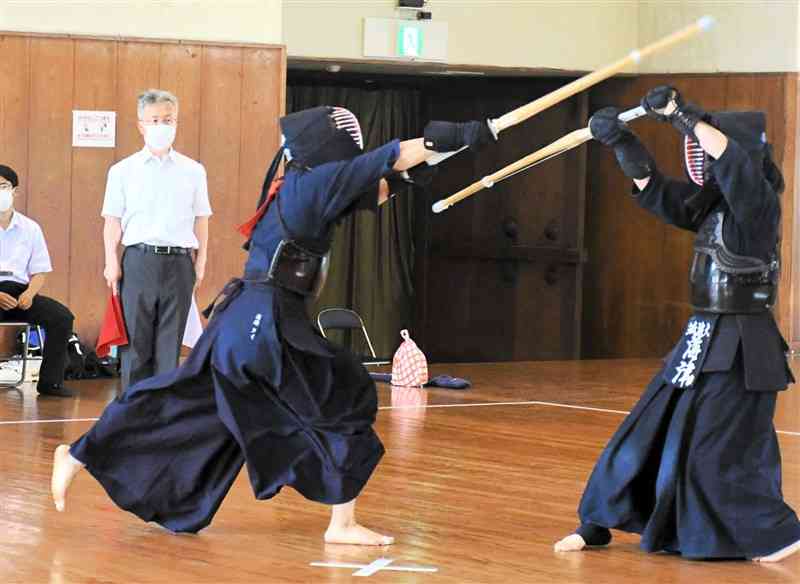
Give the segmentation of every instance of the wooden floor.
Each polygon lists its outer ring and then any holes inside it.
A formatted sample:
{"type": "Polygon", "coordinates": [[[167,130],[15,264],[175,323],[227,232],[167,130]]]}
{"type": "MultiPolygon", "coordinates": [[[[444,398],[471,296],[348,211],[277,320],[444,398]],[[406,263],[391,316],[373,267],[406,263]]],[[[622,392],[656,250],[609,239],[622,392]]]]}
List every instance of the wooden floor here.
{"type": "MultiPolygon", "coordinates": [[[[86,472],[77,478],[65,514],[54,512],[48,491],[53,447],[81,436],[116,390],[113,382],[77,382],[80,399],[37,399],[30,389],[0,393],[0,582],[40,583],[227,582],[349,582],[358,568],[311,567],[310,562],[338,562],[367,565],[382,557],[392,558],[392,566],[437,567],[437,573],[379,571],[366,579],[379,582],[618,583],[800,583],[800,554],[772,568],[745,562],[699,562],[639,551],[636,537],[618,533],[611,548],[561,556],[552,551],[552,543],[575,528],[577,501],[596,457],[659,363],[630,360],[488,365],[432,365],[432,374],[446,373],[469,378],[475,383],[471,391],[391,389],[379,384],[381,406],[377,426],[388,452],[358,504],[362,522],[396,536],[397,544],[383,549],[323,545],[322,538],[329,510],[288,490],[269,502],[256,502],[242,473],[211,526],[196,536],[176,536],[117,509],[86,472]]],[[[784,489],[788,502],[800,510],[800,400],[790,392],[784,396],[777,422],[784,461],[784,489]]]]}

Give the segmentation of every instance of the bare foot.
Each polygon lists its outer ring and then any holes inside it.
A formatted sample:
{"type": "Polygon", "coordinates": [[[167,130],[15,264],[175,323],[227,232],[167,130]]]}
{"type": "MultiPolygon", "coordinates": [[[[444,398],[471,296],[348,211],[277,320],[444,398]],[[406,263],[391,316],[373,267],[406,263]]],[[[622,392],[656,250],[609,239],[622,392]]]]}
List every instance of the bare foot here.
{"type": "Polygon", "coordinates": [[[51,482],[51,492],[56,507],[59,512],[64,511],[66,493],[73,479],[84,465],[71,456],[68,445],[59,445],[54,452],[54,461],[51,482]]]}
{"type": "Polygon", "coordinates": [[[769,555],[752,559],[756,562],[769,563],[779,562],[793,554],[800,551],[800,539],[798,541],[769,555]]]}
{"type": "Polygon", "coordinates": [[[574,533],[558,541],[554,546],[554,550],[557,552],[563,552],[582,551],[586,546],[585,539],[580,535],[574,533]]]}
{"type": "Polygon", "coordinates": [[[325,533],[324,539],[326,543],[339,544],[348,544],[378,546],[389,545],[394,542],[394,538],[389,536],[385,536],[364,527],[358,524],[353,524],[349,526],[338,527],[330,526],[325,533]]]}

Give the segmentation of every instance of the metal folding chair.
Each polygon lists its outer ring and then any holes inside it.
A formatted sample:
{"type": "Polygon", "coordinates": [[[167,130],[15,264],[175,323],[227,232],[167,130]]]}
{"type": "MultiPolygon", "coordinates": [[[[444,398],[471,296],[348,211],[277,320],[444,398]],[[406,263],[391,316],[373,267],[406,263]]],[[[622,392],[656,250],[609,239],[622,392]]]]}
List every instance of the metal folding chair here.
{"type": "Polygon", "coordinates": [[[318,314],[317,321],[318,326],[324,338],[328,338],[326,332],[332,330],[360,330],[369,350],[369,355],[360,354],[360,358],[363,365],[383,365],[392,363],[391,359],[377,356],[363,321],[359,314],[352,310],[343,308],[329,308],[323,310],[318,314]]]}
{"type": "MultiPolygon", "coordinates": [[[[4,374],[0,376],[0,387],[15,388],[22,384],[25,380],[29,353],[30,330],[33,326],[23,322],[0,322],[0,368],[4,374]],[[15,366],[17,362],[21,363],[18,375],[15,366]],[[8,379],[6,374],[11,374],[8,379]]],[[[39,338],[41,338],[41,329],[39,329],[39,338]]]]}

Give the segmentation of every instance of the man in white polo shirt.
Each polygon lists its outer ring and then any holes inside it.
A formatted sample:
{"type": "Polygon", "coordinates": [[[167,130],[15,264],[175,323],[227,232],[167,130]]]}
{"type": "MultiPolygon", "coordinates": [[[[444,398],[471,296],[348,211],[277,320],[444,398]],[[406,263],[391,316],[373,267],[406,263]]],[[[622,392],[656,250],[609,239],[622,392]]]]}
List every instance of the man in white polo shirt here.
{"type": "Polygon", "coordinates": [[[143,379],[172,370],[177,366],[182,338],[191,304],[193,290],[203,279],[207,259],[208,223],[211,212],[208,195],[206,172],[202,165],[172,149],[178,118],[178,99],[168,91],[148,90],[138,97],[138,127],[146,146],[140,151],[118,162],[109,171],[102,215],[105,219],[104,238],[106,262],[104,276],[113,294],[120,294],[129,342],[120,352],[123,388],[143,379]],[[121,263],[118,251],[120,242],[124,247],[121,263]]]}
{"type": "Polygon", "coordinates": [[[45,331],[45,340],[37,390],[40,394],[69,397],[75,393],[63,385],[68,338],[71,333],[74,317],[70,310],[57,301],[39,294],[48,273],[52,271],[50,258],[41,228],[37,223],[14,209],[14,200],[19,182],[16,172],[8,166],[0,165],[0,321],[10,321],[25,322],[42,326],[45,331]]]}

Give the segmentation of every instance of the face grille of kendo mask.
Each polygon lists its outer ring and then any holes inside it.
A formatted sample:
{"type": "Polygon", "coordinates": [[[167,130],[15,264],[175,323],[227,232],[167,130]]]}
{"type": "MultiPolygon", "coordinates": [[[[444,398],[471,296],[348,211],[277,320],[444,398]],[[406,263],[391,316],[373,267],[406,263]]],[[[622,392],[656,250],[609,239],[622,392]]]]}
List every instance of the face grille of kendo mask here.
{"type": "Polygon", "coordinates": [[[707,155],[698,142],[690,137],[686,136],[684,146],[684,156],[687,173],[692,181],[699,186],[703,186],[705,181],[705,173],[706,169],[707,155]]]}
{"type": "Polygon", "coordinates": [[[347,131],[360,150],[363,150],[363,137],[358,120],[352,112],[344,108],[338,107],[334,107],[330,115],[337,129],[347,131]]]}

